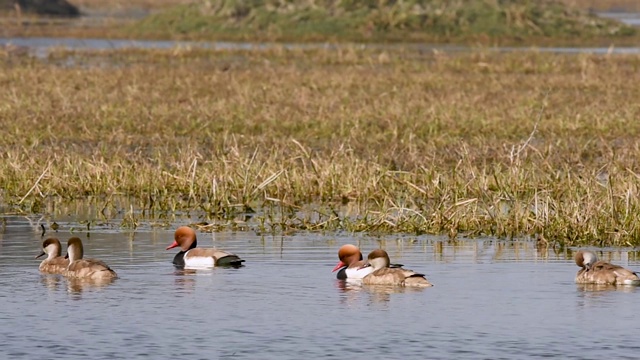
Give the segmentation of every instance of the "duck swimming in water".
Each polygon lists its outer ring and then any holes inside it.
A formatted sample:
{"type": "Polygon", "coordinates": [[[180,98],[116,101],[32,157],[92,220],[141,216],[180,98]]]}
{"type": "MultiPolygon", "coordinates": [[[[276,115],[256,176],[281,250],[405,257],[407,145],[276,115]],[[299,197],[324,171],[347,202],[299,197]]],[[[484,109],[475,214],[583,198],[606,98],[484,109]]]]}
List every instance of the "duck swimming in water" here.
{"type": "Polygon", "coordinates": [[[433,286],[426,278],[424,274],[417,273],[411,270],[399,267],[395,268],[389,268],[390,260],[387,252],[381,249],[376,249],[369,254],[367,259],[363,267],[365,268],[370,267],[374,270],[368,275],[363,278],[362,283],[365,285],[388,285],[395,286],[418,287],[428,287],[433,286]]]}
{"type": "Polygon", "coordinates": [[[67,256],[69,260],[69,265],[67,270],[62,274],[70,278],[95,280],[112,279],[117,277],[117,275],[107,264],[100,260],[94,259],[83,259],[83,247],[82,242],[78,237],[73,237],[68,240],[67,256]]]}
{"type": "Polygon", "coordinates": [[[42,242],[42,250],[40,254],[35,257],[36,259],[46,254],[47,258],[40,263],[39,270],[40,272],[50,274],[63,274],[67,269],[69,264],[69,260],[61,256],[61,249],[62,247],[60,241],[56,238],[48,238],[42,242]]]}
{"type": "Polygon", "coordinates": [[[595,253],[584,250],[580,250],[575,255],[574,259],[577,266],[581,267],[576,276],[575,282],[580,284],[619,285],[640,285],[640,279],[636,273],[621,266],[612,264],[604,261],[599,261],[595,253]]]}
{"type": "Polygon", "coordinates": [[[165,249],[168,250],[179,246],[182,250],[173,258],[173,264],[177,267],[189,269],[198,268],[210,268],[218,266],[240,267],[245,260],[241,259],[236,255],[222,250],[215,249],[197,248],[197,239],[195,231],[191,228],[186,226],[182,226],[177,229],[174,234],[174,242],[165,249]]]}

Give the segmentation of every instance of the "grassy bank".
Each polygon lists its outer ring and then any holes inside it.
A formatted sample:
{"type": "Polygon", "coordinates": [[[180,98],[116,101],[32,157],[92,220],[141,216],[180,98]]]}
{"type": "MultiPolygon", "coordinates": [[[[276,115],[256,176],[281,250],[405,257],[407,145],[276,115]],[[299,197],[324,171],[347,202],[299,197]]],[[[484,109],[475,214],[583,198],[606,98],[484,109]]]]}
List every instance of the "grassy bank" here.
{"type": "Polygon", "coordinates": [[[625,1],[593,0],[585,3],[572,0],[555,0],[533,1],[523,0],[495,1],[485,0],[472,2],[436,0],[424,1],[360,1],[326,0],[305,2],[260,0],[249,3],[243,0],[164,0],[158,1],[142,0],[102,2],[94,0],[77,0],[72,2],[86,15],[76,20],[66,20],[37,17],[15,12],[12,8],[0,18],[0,35],[7,37],[55,37],[218,40],[261,42],[281,41],[292,42],[411,42],[549,46],[554,45],[585,46],[636,45],[640,39],[640,31],[613,21],[600,18],[590,13],[591,10],[634,8],[625,1]]]}
{"type": "Polygon", "coordinates": [[[0,35],[4,37],[54,37],[221,40],[262,42],[266,41],[311,42],[398,42],[459,43],[493,45],[530,45],[543,46],[558,45],[583,46],[636,45],[640,39],[640,31],[609,20],[599,18],[589,12],[615,10],[640,11],[640,5],[632,0],[557,0],[531,1],[525,0],[493,1],[485,0],[473,2],[436,0],[424,1],[365,1],[357,2],[330,0],[304,2],[260,0],[249,3],[243,0],[214,1],[210,0],[118,0],[107,2],[95,0],[75,0],[70,2],[81,10],[83,17],[74,20],[34,16],[10,7],[0,12],[0,35]]]}
{"type": "Polygon", "coordinates": [[[571,6],[588,10],[603,11],[621,11],[636,12],[640,11],[640,2],[633,0],[560,0],[564,3],[571,6]]]}
{"type": "Polygon", "coordinates": [[[28,212],[39,212],[48,198],[79,199],[91,195],[107,199],[114,194],[135,198],[143,208],[155,211],[199,210],[216,220],[215,229],[228,228],[234,215],[256,209],[257,231],[330,230],[512,236],[542,234],[547,240],[571,244],[624,245],[640,243],[639,197],[640,115],[638,79],[640,57],[516,53],[428,54],[410,51],[365,51],[347,48],[339,50],[274,50],[261,52],[176,50],[164,52],[113,52],[72,56],[75,67],[68,67],[70,54],[60,52],[45,63],[26,58],[0,57],[0,82],[5,90],[0,94],[0,125],[6,135],[0,138],[0,184],[2,201],[28,212]]]}
{"type": "Polygon", "coordinates": [[[472,2],[436,0],[426,1],[357,1],[328,0],[303,2],[259,0],[249,3],[239,0],[211,1],[205,0],[174,7],[150,16],[129,28],[132,36],[172,38],[256,41],[334,41],[379,42],[398,41],[439,43],[444,42],[473,42],[510,44],[519,43],[564,43],[583,44],[587,42],[620,40],[638,34],[635,29],[567,6],[556,0],[533,1],[523,0],[495,1],[476,1],[472,2]]]}

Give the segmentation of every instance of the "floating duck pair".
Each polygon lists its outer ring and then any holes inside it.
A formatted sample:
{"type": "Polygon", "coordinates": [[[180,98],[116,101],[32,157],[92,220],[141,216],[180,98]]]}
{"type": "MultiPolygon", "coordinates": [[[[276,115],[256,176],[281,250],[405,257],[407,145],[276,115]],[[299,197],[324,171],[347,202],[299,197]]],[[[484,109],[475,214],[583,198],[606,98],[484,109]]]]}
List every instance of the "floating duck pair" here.
{"type": "Polygon", "coordinates": [[[368,256],[366,261],[363,260],[362,252],[356,246],[349,244],[345,244],[339,250],[338,255],[340,260],[338,264],[334,267],[333,272],[338,271],[337,278],[344,280],[361,280],[364,285],[381,285],[396,286],[419,287],[428,287],[433,286],[426,278],[424,274],[417,273],[411,270],[405,269],[400,265],[391,266],[390,259],[386,251],[379,249],[373,250],[368,256]]]}
{"type": "Polygon", "coordinates": [[[41,272],[51,274],[61,274],[70,278],[98,280],[116,278],[117,274],[102,261],[95,259],[83,259],[83,246],[81,241],[78,237],[73,237],[68,240],[67,249],[67,256],[61,257],[61,242],[56,238],[49,238],[44,241],[42,247],[42,252],[35,257],[38,258],[46,254],[47,258],[40,264],[39,269],[41,272]]]}

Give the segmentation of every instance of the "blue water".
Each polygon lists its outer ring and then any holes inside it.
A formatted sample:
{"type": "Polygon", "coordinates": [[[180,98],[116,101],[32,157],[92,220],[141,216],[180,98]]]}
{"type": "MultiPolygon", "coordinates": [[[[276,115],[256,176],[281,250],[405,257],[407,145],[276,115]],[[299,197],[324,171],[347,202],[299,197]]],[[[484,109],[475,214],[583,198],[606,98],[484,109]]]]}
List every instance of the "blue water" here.
{"type": "MultiPolygon", "coordinates": [[[[200,246],[216,246],[239,254],[248,261],[242,269],[218,269],[188,273],[172,268],[173,250],[163,250],[172,240],[172,228],[139,231],[99,230],[72,234],[83,239],[86,256],[104,259],[121,277],[105,286],[72,283],[57,275],[39,275],[37,255],[41,238],[36,226],[20,218],[10,217],[0,242],[0,358],[13,359],[54,358],[132,359],[181,357],[192,359],[298,359],[302,358],[505,359],[548,357],[583,359],[609,358],[636,359],[639,350],[633,336],[640,328],[634,316],[640,295],[636,288],[584,288],[572,282],[577,270],[568,252],[537,251],[532,241],[508,242],[490,239],[452,241],[431,237],[390,237],[383,239],[364,236],[305,234],[281,237],[261,237],[251,233],[198,233],[200,246]],[[366,252],[378,247],[387,249],[393,261],[427,274],[434,287],[425,289],[394,289],[348,285],[336,280],[330,271],[337,261],[337,248],[344,243],[356,243],[366,252]]],[[[634,268],[640,267],[639,253],[608,249],[598,253],[610,261],[634,268]]],[[[47,233],[65,240],[72,235],[64,224],[59,233],[47,233]]]]}

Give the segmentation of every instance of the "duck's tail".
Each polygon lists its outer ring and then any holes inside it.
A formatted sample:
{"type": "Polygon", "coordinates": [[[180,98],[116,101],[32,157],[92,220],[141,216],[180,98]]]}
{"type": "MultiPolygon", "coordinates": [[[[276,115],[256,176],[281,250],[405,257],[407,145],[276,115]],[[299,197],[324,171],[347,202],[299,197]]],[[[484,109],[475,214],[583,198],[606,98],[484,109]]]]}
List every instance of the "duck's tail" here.
{"type": "Polygon", "coordinates": [[[216,266],[229,267],[242,267],[245,260],[239,258],[238,256],[234,255],[229,255],[218,259],[216,262],[216,266]]]}

